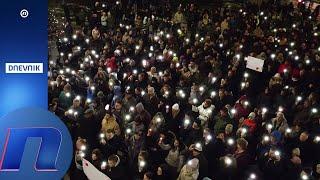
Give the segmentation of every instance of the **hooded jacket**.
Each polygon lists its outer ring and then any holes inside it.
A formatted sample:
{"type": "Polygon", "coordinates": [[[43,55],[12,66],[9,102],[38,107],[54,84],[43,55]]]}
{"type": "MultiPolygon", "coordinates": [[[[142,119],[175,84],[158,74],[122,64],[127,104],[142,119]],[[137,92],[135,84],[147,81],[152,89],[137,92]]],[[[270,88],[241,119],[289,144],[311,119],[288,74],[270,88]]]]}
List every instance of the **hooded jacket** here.
{"type": "Polygon", "coordinates": [[[119,156],[116,155],[118,159],[114,167],[108,168],[105,173],[106,173],[107,176],[111,178],[109,179],[116,180],[122,180],[126,179],[125,176],[125,172],[124,168],[120,165],[120,160],[119,156]]]}
{"type": "Polygon", "coordinates": [[[199,160],[195,158],[194,158],[184,165],[180,172],[179,176],[178,176],[177,180],[197,180],[197,179],[199,175],[199,160]]]}
{"type": "Polygon", "coordinates": [[[120,131],[121,133],[119,125],[116,121],[116,120],[113,116],[109,116],[108,118],[106,115],[102,121],[102,131],[105,132],[109,129],[115,130],[114,131],[116,135],[120,135],[120,131]]]}

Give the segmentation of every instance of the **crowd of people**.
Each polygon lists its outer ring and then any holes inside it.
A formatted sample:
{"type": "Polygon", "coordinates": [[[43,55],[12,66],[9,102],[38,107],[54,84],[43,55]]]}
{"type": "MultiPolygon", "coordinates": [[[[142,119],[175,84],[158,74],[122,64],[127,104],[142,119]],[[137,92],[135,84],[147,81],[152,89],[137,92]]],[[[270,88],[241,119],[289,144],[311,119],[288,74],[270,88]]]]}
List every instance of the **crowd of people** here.
{"type": "Polygon", "coordinates": [[[49,108],[67,124],[74,141],[74,159],[68,174],[72,180],[88,179],[83,171],[82,158],[90,161],[95,167],[113,180],[163,180],[176,179],[180,180],[229,179],[304,179],[320,179],[320,24],[318,20],[320,9],[310,10],[301,0],[295,8],[292,3],[274,1],[262,4],[260,8],[250,4],[232,5],[199,6],[197,2],[160,0],[161,1],[117,0],[95,2],[93,6],[85,7],[64,6],[64,23],[62,27],[50,25],[50,38],[55,40],[59,56],[49,62],[49,108]],[[264,60],[262,73],[245,67],[249,56],[264,60]]]}

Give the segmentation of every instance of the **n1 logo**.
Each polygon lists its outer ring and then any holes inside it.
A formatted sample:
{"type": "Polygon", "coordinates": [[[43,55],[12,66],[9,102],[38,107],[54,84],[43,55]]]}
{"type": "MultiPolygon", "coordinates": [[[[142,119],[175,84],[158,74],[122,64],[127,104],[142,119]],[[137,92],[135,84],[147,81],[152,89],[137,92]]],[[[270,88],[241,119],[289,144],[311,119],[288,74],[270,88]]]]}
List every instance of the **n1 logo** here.
{"type": "Polygon", "coordinates": [[[65,174],[68,169],[72,159],[72,142],[70,134],[63,122],[55,115],[45,110],[36,108],[23,108],[0,118],[0,179],[3,180],[21,179],[44,180],[54,180],[61,179],[65,174]]]}
{"type": "Polygon", "coordinates": [[[36,171],[57,171],[56,163],[60,147],[61,139],[61,133],[58,129],[52,128],[9,128],[6,136],[6,140],[3,154],[0,163],[0,171],[19,171],[25,145],[29,137],[36,137],[41,138],[41,142],[39,148],[36,163],[34,167],[36,171]]]}

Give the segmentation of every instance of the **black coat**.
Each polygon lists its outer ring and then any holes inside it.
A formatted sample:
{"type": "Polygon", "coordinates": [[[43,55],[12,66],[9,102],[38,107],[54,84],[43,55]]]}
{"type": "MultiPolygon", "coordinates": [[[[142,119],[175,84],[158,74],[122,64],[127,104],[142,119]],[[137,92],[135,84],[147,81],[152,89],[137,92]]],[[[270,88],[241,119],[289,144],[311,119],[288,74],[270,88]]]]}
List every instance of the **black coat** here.
{"type": "Polygon", "coordinates": [[[301,152],[301,157],[300,155],[302,162],[302,164],[305,165],[311,165],[314,160],[314,155],[315,157],[314,150],[314,145],[311,139],[311,137],[309,137],[307,141],[303,142],[299,141],[297,145],[301,152]]]}
{"type": "Polygon", "coordinates": [[[271,159],[270,159],[267,157],[266,156],[263,160],[263,164],[262,171],[264,172],[264,176],[266,180],[281,179],[283,178],[285,172],[285,168],[284,164],[282,160],[278,161],[271,159]]]}
{"type": "Polygon", "coordinates": [[[110,179],[115,180],[124,180],[128,179],[128,173],[125,172],[125,168],[120,165],[118,165],[118,166],[110,168],[108,168],[105,172],[105,173],[110,179]]]}
{"type": "Polygon", "coordinates": [[[290,161],[288,161],[287,164],[286,174],[285,179],[298,179],[300,178],[300,174],[302,170],[302,167],[303,166],[294,164],[290,161]]]}
{"type": "Polygon", "coordinates": [[[172,131],[173,132],[177,135],[179,131],[179,127],[183,121],[184,117],[184,113],[180,110],[180,112],[174,117],[173,117],[171,112],[170,112],[167,122],[168,126],[168,130],[172,131]]]}
{"type": "Polygon", "coordinates": [[[237,175],[242,176],[243,176],[243,172],[244,174],[246,170],[247,170],[251,160],[251,158],[248,152],[246,151],[244,151],[244,152],[236,154],[235,157],[237,164],[237,175]]]}
{"type": "Polygon", "coordinates": [[[203,146],[203,153],[206,158],[208,161],[208,168],[210,176],[212,176],[213,177],[216,172],[217,172],[219,163],[219,158],[225,155],[226,151],[226,146],[222,140],[220,139],[216,139],[215,141],[211,141],[206,145],[203,146]]]}
{"type": "Polygon", "coordinates": [[[185,131],[186,135],[185,133],[186,136],[185,143],[187,146],[191,146],[190,145],[202,140],[202,133],[201,129],[193,129],[193,128],[188,132],[190,133],[186,132],[185,131]]]}
{"type": "Polygon", "coordinates": [[[197,158],[199,161],[199,173],[198,180],[202,180],[204,177],[208,177],[208,162],[204,155],[202,154],[200,154],[196,156],[193,158],[197,158]]]}
{"type": "Polygon", "coordinates": [[[128,159],[127,158],[128,153],[127,148],[125,144],[122,139],[117,136],[114,136],[112,139],[108,140],[107,141],[105,145],[102,145],[102,149],[101,147],[103,153],[106,158],[114,154],[119,156],[122,162],[126,162],[124,161],[128,159]]]}
{"type": "Polygon", "coordinates": [[[101,128],[101,123],[93,116],[85,116],[79,120],[80,126],[78,130],[78,137],[80,137],[86,139],[87,139],[87,141],[91,146],[92,148],[96,148],[98,145],[98,135],[101,128]]]}
{"type": "Polygon", "coordinates": [[[131,177],[128,179],[133,180],[142,180],[145,173],[150,171],[154,171],[156,169],[153,167],[153,163],[149,161],[146,162],[147,165],[143,168],[141,172],[139,172],[139,170],[138,161],[134,161],[136,162],[131,166],[130,170],[131,172],[131,177]]]}

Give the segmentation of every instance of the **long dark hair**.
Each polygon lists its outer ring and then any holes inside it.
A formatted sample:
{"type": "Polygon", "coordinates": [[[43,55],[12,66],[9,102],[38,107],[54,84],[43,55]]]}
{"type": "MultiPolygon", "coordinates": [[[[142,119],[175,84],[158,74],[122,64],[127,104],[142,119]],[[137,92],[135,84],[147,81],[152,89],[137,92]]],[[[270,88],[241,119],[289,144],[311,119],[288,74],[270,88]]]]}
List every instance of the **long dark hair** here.
{"type": "Polygon", "coordinates": [[[178,138],[174,138],[172,144],[172,150],[177,150],[177,148],[178,148],[179,153],[185,149],[186,147],[186,145],[178,138]],[[177,141],[178,141],[179,144],[178,147],[177,147],[174,146],[174,142],[177,141]]]}

